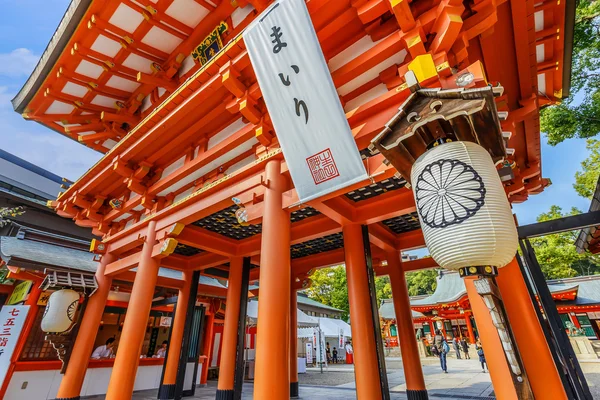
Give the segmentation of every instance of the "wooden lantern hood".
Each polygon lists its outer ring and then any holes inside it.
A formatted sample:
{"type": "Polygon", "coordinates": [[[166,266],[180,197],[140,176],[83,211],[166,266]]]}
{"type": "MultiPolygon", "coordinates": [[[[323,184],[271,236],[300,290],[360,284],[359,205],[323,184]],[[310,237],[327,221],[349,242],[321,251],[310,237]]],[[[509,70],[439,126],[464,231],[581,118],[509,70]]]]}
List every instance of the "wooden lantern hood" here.
{"type": "Polygon", "coordinates": [[[371,150],[378,150],[398,171],[409,183],[412,166],[416,159],[438,140],[455,140],[470,141],[479,144],[489,152],[495,162],[503,160],[506,156],[505,144],[494,97],[502,95],[503,87],[484,86],[486,87],[469,89],[461,88],[444,90],[440,89],[416,89],[400,107],[398,112],[385,126],[384,130],[373,139],[371,150]]]}

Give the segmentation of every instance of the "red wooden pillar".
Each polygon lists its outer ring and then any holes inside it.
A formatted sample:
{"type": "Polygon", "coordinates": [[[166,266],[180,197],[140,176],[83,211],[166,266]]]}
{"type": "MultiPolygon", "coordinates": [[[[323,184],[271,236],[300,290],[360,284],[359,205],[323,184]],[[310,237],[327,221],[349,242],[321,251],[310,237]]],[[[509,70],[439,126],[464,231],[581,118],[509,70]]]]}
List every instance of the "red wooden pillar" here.
{"type": "Polygon", "coordinates": [[[369,283],[365,258],[365,253],[361,226],[356,224],[343,226],[344,246],[350,313],[354,358],[357,399],[361,400],[376,399],[382,398],[377,352],[370,299],[369,288],[369,283]]]}
{"type": "Polygon", "coordinates": [[[208,371],[210,367],[210,360],[213,341],[214,315],[212,312],[207,315],[206,320],[206,325],[204,334],[202,354],[204,355],[204,358],[201,375],[200,384],[205,385],[207,384],[208,371]]]}
{"type": "Polygon", "coordinates": [[[70,358],[68,366],[62,379],[57,395],[57,399],[78,399],[80,395],[81,390],[86,373],[89,360],[94,349],[94,345],[112,283],[112,278],[104,275],[105,267],[117,258],[113,255],[109,253],[103,255],[96,271],[95,277],[98,285],[96,292],[89,297],[86,307],[73,348],[70,358]]]}
{"type": "Polygon", "coordinates": [[[471,314],[469,313],[465,313],[465,316],[468,333],[469,339],[470,344],[474,344],[477,342],[476,341],[471,320],[471,314]]]}
{"type": "Polygon", "coordinates": [[[433,337],[435,336],[435,332],[436,328],[435,323],[431,320],[428,321],[428,322],[430,326],[431,334],[432,338],[433,337]]]}
{"type": "Polygon", "coordinates": [[[193,284],[191,271],[183,271],[184,286],[178,291],[177,306],[174,318],[171,332],[170,341],[168,345],[168,355],[165,367],[165,371],[161,388],[158,397],[160,399],[169,399],[174,397],[178,367],[183,339],[186,316],[186,312],[191,288],[193,284]]]}
{"type": "Polygon", "coordinates": [[[533,392],[536,398],[543,399],[550,398],[558,400],[567,398],[560,376],[548,346],[534,307],[539,306],[532,303],[516,257],[512,262],[500,269],[496,281],[502,295],[507,316],[533,392]]]}
{"type": "Polygon", "coordinates": [[[149,224],[134,282],[120,340],[120,344],[117,353],[106,396],[107,400],[119,400],[128,398],[132,396],[140,355],[158,276],[159,262],[151,257],[156,237],[156,221],[151,220],[149,224]]]}
{"type": "Polygon", "coordinates": [[[290,353],[289,355],[290,359],[290,398],[296,398],[299,396],[298,375],[298,364],[297,341],[297,292],[293,286],[293,279],[292,281],[290,304],[290,341],[289,345],[290,353]]]}
{"type": "Polygon", "coordinates": [[[243,257],[233,257],[230,262],[227,295],[226,309],[219,370],[218,388],[216,398],[219,399],[234,399],[234,390],[236,363],[238,336],[238,330],[242,282],[243,262],[243,257]]]}
{"type": "Polygon", "coordinates": [[[512,379],[512,373],[504,352],[502,343],[489,311],[483,299],[479,294],[473,282],[474,278],[465,278],[464,280],[468,296],[474,315],[477,325],[481,342],[483,347],[495,394],[497,399],[506,400],[518,400],[518,395],[512,379]]]}
{"type": "Polygon", "coordinates": [[[18,360],[19,359],[35,321],[39,307],[38,307],[37,303],[42,292],[40,287],[42,280],[31,274],[32,279],[28,279],[33,281],[27,300],[23,304],[30,306],[30,308],[22,329],[21,334],[18,340],[12,356],[10,364],[3,383],[0,389],[0,399],[4,398],[5,393],[7,389],[15,369],[15,365],[18,360]]]}
{"type": "Polygon", "coordinates": [[[419,353],[413,326],[412,311],[410,307],[410,300],[404,272],[402,269],[399,252],[393,251],[386,254],[392,291],[397,324],[397,331],[401,348],[404,375],[406,380],[407,396],[409,400],[423,400],[428,399],[419,353]]]}
{"type": "Polygon", "coordinates": [[[282,194],[287,188],[286,178],[281,174],[281,160],[270,160],[266,166],[266,188],[264,198],[264,210],[261,245],[260,286],[260,298],[258,306],[258,317],[254,393],[254,399],[274,400],[289,399],[290,394],[289,375],[290,282],[291,278],[290,255],[290,218],[288,212],[283,209],[282,194]]]}
{"type": "Polygon", "coordinates": [[[577,317],[574,313],[569,312],[568,314],[571,321],[575,326],[577,329],[581,329],[581,326],[577,317]]]}

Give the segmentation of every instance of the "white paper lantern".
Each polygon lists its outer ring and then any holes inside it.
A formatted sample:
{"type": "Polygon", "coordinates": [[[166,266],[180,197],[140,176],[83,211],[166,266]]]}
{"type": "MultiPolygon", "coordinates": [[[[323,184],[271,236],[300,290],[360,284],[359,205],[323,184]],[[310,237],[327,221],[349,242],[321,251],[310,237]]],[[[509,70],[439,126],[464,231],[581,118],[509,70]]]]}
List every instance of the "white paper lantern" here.
{"type": "Polygon", "coordinates": [[[476,143],[460,141],[442,144],[421,155],[413,165],[411,176],[417,209],[426,244],[432,257],[441,267],[452,269],[473,266],[488,266],[503,267],[513,259],[517,251],[518,239],[516,228],[509,203],[495,166],[488,152],[476,143]]]}
{"type": "Polygon", "coordinates": [[[79,293],[70,289],[65,289],[54,292],[50,295],[44,314],[41,324],[42,331],[46,332],[59,333],[68,331],[72,326],[79,301],[79,293]]]}

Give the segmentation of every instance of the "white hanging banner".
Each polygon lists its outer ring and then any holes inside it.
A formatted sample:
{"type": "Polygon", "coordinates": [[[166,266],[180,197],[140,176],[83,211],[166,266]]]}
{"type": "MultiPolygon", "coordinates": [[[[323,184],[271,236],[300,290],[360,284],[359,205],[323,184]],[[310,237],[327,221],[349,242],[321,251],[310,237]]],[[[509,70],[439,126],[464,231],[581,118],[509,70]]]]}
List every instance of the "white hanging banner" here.
{"type": "Polygon", "coordinates": [[[243,34],[244,40],[262,93],[300,201],[305,202],[361,181],[368,177],[345,115],[314,29],[304,0],[281,0],[274,3],[250,24],[243,34]]]}
{"type": "Polygon", "coordinates": [[[11,359],[18,341],[25,321],[29,310],[30,306],[18,305],[5,305],[0,311],[0,385],[4,380],[11,363],[11,359]]]}

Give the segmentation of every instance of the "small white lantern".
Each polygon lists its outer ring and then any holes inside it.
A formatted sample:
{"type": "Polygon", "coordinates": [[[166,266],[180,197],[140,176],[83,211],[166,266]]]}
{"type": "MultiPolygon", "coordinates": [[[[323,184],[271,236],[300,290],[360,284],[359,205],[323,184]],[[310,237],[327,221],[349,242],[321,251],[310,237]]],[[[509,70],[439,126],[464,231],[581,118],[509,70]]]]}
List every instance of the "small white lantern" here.
{"type": "Polygon", "coordinates": [[[443,268],[454,269],[473,266],[503,267],[513,259],[517,251],[518,241],[517,231],[508,200],[496,169],[489,153],[479,145],[471,142],[461,141],[441,144],[422,154],[413,165],[411,176],[416,205],[426,244],[434,260],[443,268]]]}
{"type": "Polygon", "coordinates": [[[50,295],[44,314],[41,324],[42,331],[50,333],[59,333],[68,331],[72,327],[79,300],[79,293],[70,289],[65,289],[54,292],[50,295]]]}

